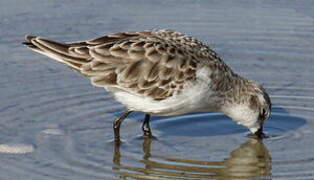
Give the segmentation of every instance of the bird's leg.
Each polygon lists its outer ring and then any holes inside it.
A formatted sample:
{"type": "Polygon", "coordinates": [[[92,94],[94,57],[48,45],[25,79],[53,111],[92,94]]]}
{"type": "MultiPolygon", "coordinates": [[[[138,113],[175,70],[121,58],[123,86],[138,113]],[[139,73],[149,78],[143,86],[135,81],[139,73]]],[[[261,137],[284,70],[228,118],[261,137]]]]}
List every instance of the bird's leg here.
{"type": "Polygon", "coordinates": [[[115,142],[120,142],[120,127],[122,122],[129,114],[133,112],[134,111],[127,111],[125,112],[118,118],[114,120],[113,124],[114,134],[114,138],[115,142]]]}
{"type": "Polygon", "coordinates": [[[149,123],[150,118],[150,114],[145,114],[145,118],[143,123],[142,126],[143,136],[148,137],[152,137],[152,135],[149,123]]]}

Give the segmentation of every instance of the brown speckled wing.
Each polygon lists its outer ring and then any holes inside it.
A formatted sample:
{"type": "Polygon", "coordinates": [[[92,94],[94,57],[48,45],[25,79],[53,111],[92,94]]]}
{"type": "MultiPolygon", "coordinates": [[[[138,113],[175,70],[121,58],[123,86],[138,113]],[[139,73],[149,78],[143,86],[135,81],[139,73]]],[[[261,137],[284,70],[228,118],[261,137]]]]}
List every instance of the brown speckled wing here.
{"type": "Polygon", "coordinates": [[[161,100],[179,93],[185,81],[196,79],[196,69],[203,66],[204,62],[216,64],[215,62],[221,63],[215,52],[211,50],[205,45],[193,38],[177,32],[168,30],[161,30],[157,31],[129,32],[112,34],[89,41],[70,43],[63,44],[33,36],[27,36],[25,44],[32,49],[38,52],[61,59],[62,62],[79,71],[83,74],[89,77],[95,86],[106,87],[113,87],[126,91],[150,97],[156,100],[161,100]]]}
{"type": "Polygon", "coordinates": [[[160,32],[147,32],[125,33],[119,33],[80,43],[67,44],[70,46],[69,50],[77,56],[88,58],[89,62],[81,66],[80,70],[84,74],[90,77],[92,82],[95,86],[106,87],[114,87],[147,96],[151,97],[156,100],[161,100],[171,96],[179,92],[183,87],[183,81],[195,79],[195,73],[197,65],[197,54],[194,53],[193,46],[196,46],[196,42],[188,41],[184,44],[180,38],[185,37],[177,32],[175,35],[168,34],[176,32],[166,31],[160,32]]]}

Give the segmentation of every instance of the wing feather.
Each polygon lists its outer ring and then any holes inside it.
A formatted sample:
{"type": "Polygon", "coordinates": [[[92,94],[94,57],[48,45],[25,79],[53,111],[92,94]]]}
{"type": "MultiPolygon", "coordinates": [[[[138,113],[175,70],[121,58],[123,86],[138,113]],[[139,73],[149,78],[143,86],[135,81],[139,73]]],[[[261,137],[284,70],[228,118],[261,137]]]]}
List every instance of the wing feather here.
{"type": "Polygon", "coordinates": [[[89,77],[93,85],[103,87],[112,87],[141,95],[148,96],[156,100],[161,100],[179,93],[183,86],[185,80],[192,80],[196,78],[196,70],[200,60],[208,60],[211,56],[215,55],[209,48],[193,38],[180,33],[168,30],[160,30],[158,31],[150,31],[112,34],[88,41],[69,43],[62,44],[33,36],[28,36],[25,44],[34,50],[42,51],[43,54],[47,53],[61,58],[65,64],[75,67],[83,74],[89,77]]]}
{"type": "Polygon", "coordinates": [[[110,86],[119,89],[127,90],[140,95],[148,96],[157,100],[161,100],[180,92],[180,90],[183,86],[184,80],[191,80],[196,77],[195,72],[197,64],[196,59],[188,53],[188,50],[193,51],[189,48],[200,50],[203,45],[198,43],[193,39],[184,39],[185,44],[180,40],[186,36],[170,31],[163,31],[158,33],[150,32],[124,33],[115,34],[78,44],[88,44],[88,53],[84,47],[73,47],[73,52],[80,52],[84,55],[88,54],[92,58],[87,69],[86,65],[82,66],[82,72],[90,76],[94,85],[104,87],[110,86]]]}

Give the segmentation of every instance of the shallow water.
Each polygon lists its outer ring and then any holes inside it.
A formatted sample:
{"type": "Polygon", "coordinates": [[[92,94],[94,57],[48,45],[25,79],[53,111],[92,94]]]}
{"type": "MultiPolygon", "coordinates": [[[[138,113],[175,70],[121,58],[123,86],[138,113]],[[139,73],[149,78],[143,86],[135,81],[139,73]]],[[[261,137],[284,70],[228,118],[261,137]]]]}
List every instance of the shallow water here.
{"type": "Polygon", "coordinates": [[[314,3],[310,1],[261,1],[257,0],[229,1],[175,1],[168,2],[128,1],[61,1],[13,0],[0,2],[0,126],[0,179],[170,179],[314,179],[314,84],[313,80],[314,60],[314,3]],[[272,116],[266,124],[266,133],[275,137],[259,141],[247,137],[247,130],[218,113],[193,114],[171,117],[153,117],[151,125],[153,132],[157,139],[150,140],[140,138],[140,128],[144,115],[140,113],[134,113],[123,123],[121,131],[124,142],[121,146],[115,146],[112,142],[112,120],[120,115],[124,108],[102,89],[91,86],[89,81],[76,73],[44,56],[31,52],[20,44],[24,35],[30,33],[61,41],[65,40],[72,41],[91,38],[110,32],[140,30],[154,28],[163,28],[174,29],[194,36],[207,43],[224,58],[227,63],[239,74],[262,82],[271,95],[273,106],[272,116]]]}

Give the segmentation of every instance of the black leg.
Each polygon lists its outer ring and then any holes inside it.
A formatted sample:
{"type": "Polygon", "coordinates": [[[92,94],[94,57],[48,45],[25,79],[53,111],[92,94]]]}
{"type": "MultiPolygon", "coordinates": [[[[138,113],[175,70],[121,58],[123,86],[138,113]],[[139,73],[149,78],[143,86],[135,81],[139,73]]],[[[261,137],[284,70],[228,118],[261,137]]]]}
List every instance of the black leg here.
{"type": "Polygon", "coordinates": [[[129,114],[133,112],[134,111],[128,111],[124,113],[120,116],[120,117],[114,120],[113,124],[114,134],[114,138],[115,142],[120,142],[120,127],[122,122],[129,114]]]}
{"type": "Polygon", "coordinates": [[[143,136],[152,137],[152,135],[149,123],[150,117],[150,115],[148,114],[146,114],[145,117],[142,127],[143,132],[143,136]]]}

